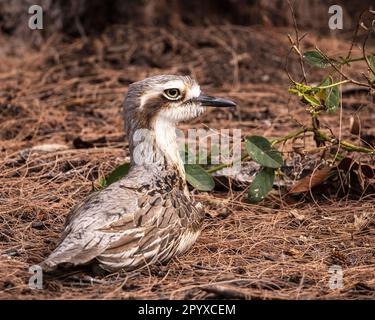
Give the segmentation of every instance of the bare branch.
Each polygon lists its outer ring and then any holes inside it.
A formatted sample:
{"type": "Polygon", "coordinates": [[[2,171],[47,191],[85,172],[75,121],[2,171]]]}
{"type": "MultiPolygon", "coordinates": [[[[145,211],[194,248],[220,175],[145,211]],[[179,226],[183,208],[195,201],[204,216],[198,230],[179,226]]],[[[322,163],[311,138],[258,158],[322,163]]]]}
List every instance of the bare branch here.
{"type": "MultiPolygon", "coordinates": [[[[301,70],[303,74],[303,82],[305,83],[307,82],[305,69],[304,67],[303,56],[300,50],[300,40],[303,39],[306,35],[306,34],[301,37],[301,39],[299,38],[299,34],[298,27],[297,23],[293,6],[290,1],[291,0],[287,0],[288,4],[289,5],[292,16],[294,26],[295,36],[295,44],[293,41],[292,43],[294,50],[298,53],[299,57],[300,64],[301,70]]],[[[290,41],[292,40],[290,36],[290,41]]]]}

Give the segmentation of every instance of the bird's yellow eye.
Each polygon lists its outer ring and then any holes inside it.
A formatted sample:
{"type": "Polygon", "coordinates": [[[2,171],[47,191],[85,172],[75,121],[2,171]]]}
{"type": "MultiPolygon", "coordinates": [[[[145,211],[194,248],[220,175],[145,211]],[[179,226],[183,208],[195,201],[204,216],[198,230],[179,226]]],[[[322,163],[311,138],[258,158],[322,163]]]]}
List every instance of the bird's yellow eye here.
{"type": "Polygon", "coordinates": [[[176,99],[180,98],[180,90],[176,88],[172,88],[170,89],[166,89],[164,92],[165,96],[168,98],[174,100],[178,100],[176,99]]]}

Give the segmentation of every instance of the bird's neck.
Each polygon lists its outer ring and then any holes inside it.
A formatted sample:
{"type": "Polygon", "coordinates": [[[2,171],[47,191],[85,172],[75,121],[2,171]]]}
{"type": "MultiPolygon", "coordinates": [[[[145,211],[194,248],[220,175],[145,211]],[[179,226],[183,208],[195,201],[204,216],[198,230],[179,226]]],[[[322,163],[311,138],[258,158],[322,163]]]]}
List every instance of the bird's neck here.
{"type": "Polygon", "coordinates": [[[157,117],[152,123],[149,129],[135,128],[131,134],[132,136],[130,144],[130,149],[132,161],[132,165],[150,165],[160,169],[161,170],[173,170],[178,171],[179,177],[182,177],[185,181],[185,174],[184,165],[180,155],[177,140],[175,124],[161,117],[157,117]]]}

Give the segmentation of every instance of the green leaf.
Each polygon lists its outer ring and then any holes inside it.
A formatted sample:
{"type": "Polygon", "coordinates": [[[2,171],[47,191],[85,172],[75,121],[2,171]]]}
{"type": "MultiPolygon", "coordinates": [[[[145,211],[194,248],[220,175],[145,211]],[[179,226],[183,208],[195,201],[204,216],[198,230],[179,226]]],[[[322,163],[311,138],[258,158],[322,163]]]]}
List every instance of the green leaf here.
{"type": "Polygon", "coordinates": [[[333,112],[337,110],[339,106],[340,100],[340,92],[338,86],[336,86],[334,87],[325,89],[326,91],[326,95],[325,106],[326,106],[328,111],[331,112],[333,112]]]}
{"type": "Polygon", "coordinates": [[[283,162],[282,156],[278,151],[273,148],[271,144],[266,138],[259,136],[251,136],[246,138],[245,146],[247,151],[254,161],[265,167],[274,168],[278,168],[282,166],[283,162]]]}
{"type": "Polygon", "coordinates": [[[330,65],[329,60],[319,52],[317,51],[306,51],[303,56],[310,65],[316,66],[320,68],[324,68],[330,65]]]}
{"type": "Polygon", "coordinates": [[[210,191],[214,189],[215,183],[211,175],[206,172],[200,165],[194,164],[185,164],[185,169],[186,179],[189,183],[191,185],[198,190],[203,191],[210,191]]]}
{"type": "Polygon", "coordinates": [[[317,99],[319,98],[317,98],[312,95],[304,94],[303,97],[305,100],[313,106],[320,106],[321,104],[321,102],[317,99]]]}
{"type": "Polygon", "coordinates": [[[254,204],[259,202],[272,190],[273,184],[275,177],[275,170],[271,168],[269,168],[263,167],[259,173],[257,174],[249,187],[248,192],[248,199],[250,203],[254,203],[254,204]]]}
{"type": "MultiPolygon", "coordinates": [[[[336,111],[339,106],[340,102],[340,91],[338,86],[334,86],[334,87],[327,88],[325,89],[321,89],[322,92],[324,97],[324,104],[328,112],[332,112],[336,111]]],[[[330,76],[325,78],[319,86],[321,87],[328,86],[334,83],[333,78],[330,76]]]]}
{"type": "Polygon", "coordinates": [[[299,96],[303,96],[303,92],[302,94],[299,90],[292,88],[293,89],[289,89],[288,92],[299,96]]]}
{"type": "Polygon", "coordinates": [[[99,189],[101,189],[105,188],[106,184],[106,179],[103,177],[102,176],[99,180],[98,185],[99,183],[99,189]]]}
{"type": "Polygon", "coordinates": [[[371,71],[375,71],[375,55],[371,55],[367,56],[367,59],[370,65],[372,70],[369,70],[370,74],[370,79],[373,83],[375,80],[375,73],[371,71]]]}
{"type": "Polygon", "coordinates": [[[107,178],[103,179],[100,179],[99,183],[102,188],[103,186],[103,188],[119,180],[125,176],[128,172],[130,167],[130,163],[124,163],[116,168],[109,174],[107,178]]]}
{"type": "Polygon", "coordinates": [[[322,82],[318,85],[318,87],[322,87],[327,86],[331,84],[332,84],[332,77],[330,76],[328,76],[324,78],[322,82]]]}

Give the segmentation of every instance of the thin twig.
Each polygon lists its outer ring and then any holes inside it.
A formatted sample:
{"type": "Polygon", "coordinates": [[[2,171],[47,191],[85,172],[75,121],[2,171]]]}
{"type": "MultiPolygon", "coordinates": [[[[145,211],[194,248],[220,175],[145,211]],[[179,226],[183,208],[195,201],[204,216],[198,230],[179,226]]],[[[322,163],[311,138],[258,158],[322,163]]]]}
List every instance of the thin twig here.
{"type": "Polygon", "coordinates": [[[367,10],[363,10],[360,15],[357,21],[356,28],[353,36],[352,39],[351,43],[350,48],[347,55],[345,60],[349,60],[352,52],[352,50],[354,46],[355,41],[357,37],[362,20],[362,18],[364,14],[367,10]]]}
{"type": "MultiPolygon", "coordinates": [[[[370,35],[373,30],[371,29],[369,29],[367,33],[363,42],[362,47],[363,56],[368,67],[370,72],[375,76],[375,71],[371,65],[371,64],[366,54],[366,44],[370,35]]],[[[368,81],[371,87],[373,87],[375,86],[371,81],[369,77],[368,80],[368,81]]]]}
{"type": "MultiPolygon", "coordinates": [[[[290,1],[291,0],[289,0],[287,1],[290,8],[291,13],[293,21],[295,34],[295,44],[293,47],[298,54],[299,55],[299,59],[301,70],[303,74],[303,82],[306,83],[307,81],[306,74],[303,61],[303,56],[300,50],[300,41],[298,27],[297,23],[293,6],[290,1]]],[[[303,38],[305,36],[304,34],[303,38]]]]}

